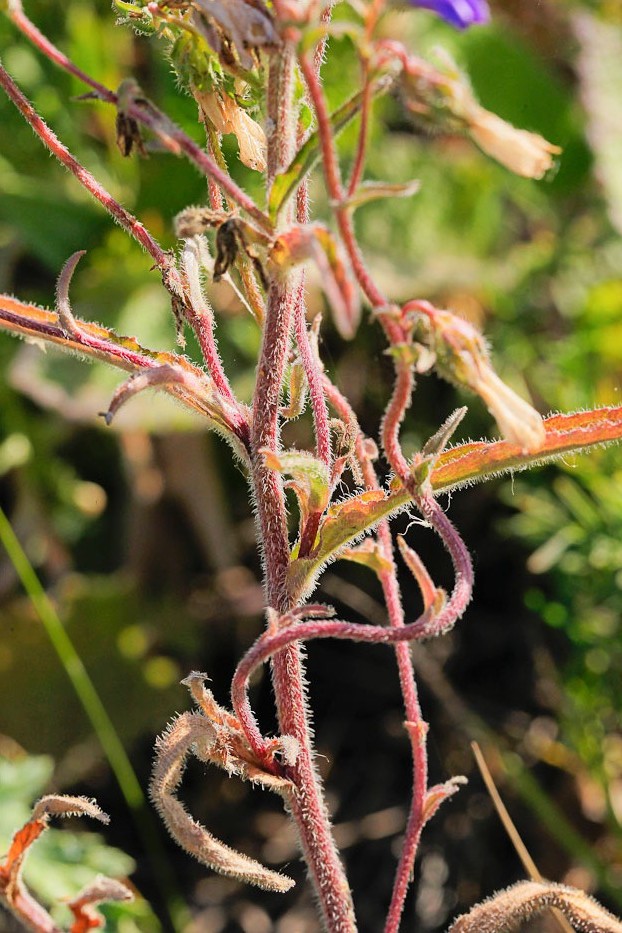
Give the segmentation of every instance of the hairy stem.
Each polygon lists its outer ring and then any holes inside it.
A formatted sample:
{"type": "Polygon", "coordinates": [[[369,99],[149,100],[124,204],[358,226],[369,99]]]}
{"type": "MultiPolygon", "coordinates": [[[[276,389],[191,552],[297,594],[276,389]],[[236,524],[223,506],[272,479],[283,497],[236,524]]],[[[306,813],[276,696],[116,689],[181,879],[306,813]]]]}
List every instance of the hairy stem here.
{"type": "MultiPolygon", "coordinates": [[[[228,196],[267,232],[273,228],[268,217],[255,203],[211,157],[152,103],[129,99],[126,109],[127,115],[148,128],[156,135],[165,148],[176,155],[184,154],[205,175],[213,180],[228,196]]],[[[85,73],[49,41],[25,15],[20,4],[13,1],[10,6],[8,15],[20,31],[51,61],[76,77],[92,88],[94,97],[115,106],[119,103],[118,95],[85,73]]]]}
{"type": "MultiPolygon", "coordinates": [[[[296,737],[300,749],[296,762],[287,772],[296,790],[288,795],[288,808],[296,825],[302,850],[316,894],[325,928],[332,933],[355,933],[355,920],[349,888],[331,832],[330,822],[314,761],[305,688],[305,677],[300,649],[294,639],[273,657],[272,676],[280,727],[283,733],[296,737]]],[[[290,558],[282,480],[276,471],[268,469],[259,451],[264,448],[276,453],[279,439],[279,404],[293,315],[301,296],[299,275],[291,275],[285,279],[273,281],[270,287],[262,347],[257,374],[253,416],[253,479],[263,550],[267,604],[281,614],[289,610],[286,581],[290,558]]],[[[296,138],[296,120],[292,105],[295,57],[292,49],[287,49],[272,62],[268,98],[269,117],[273,125],[268,137],[268,168],[269,175],[290,162],[296,138]]]]}
{"type": "MultiPolygon", "coordinates": [[[[427,789],[428,771],[426,738],[427,726],[423,719],[417,689],[409,643],[398,640],[394,646],[407,726],[412,748],[413,788],[406,830],[394,883],[393,891],[384,933],[397,933],[408,888],[412,880],[413,868],[424,823],[424,806],[427,789]]],[[[384,520],[378,526],[377,539],[382,549],[383,558],[391,565],[379,574],[390,625],[395,629],[403,630],[405,626],[404,614],[393,553],[393,545],[388,521],[384,520]]],[[[339,390],[324,377],[325,385],[330,387],[331,402],[345,422],[356,427],[356,448],[367,490],[380,489],[374,466],[365,451],[365,439],[358,425],[354,412],[339,390]]],[[[413,386],[405,384],[394,392],[394,401],[404,412],[413,386]]],[[[424,608],[428,608],[428,601],[424,600],[424,608]]]]}
{"type": "Polygon", "coordinates": [[[111,215],[151,256],[158,267],[164,272],[170,272],[172,259],[134,216],[122,207],[69,151],[38,114],[0,62],[0,85],[34,131],[48,149],[106,209],[111,215]]]}

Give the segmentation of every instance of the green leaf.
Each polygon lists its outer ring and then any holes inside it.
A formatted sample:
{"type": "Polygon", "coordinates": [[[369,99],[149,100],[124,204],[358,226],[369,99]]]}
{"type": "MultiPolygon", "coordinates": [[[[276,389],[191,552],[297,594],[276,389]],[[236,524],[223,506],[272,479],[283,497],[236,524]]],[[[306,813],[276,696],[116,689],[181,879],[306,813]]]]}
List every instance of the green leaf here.
{"type": "MultiPolygon", "coordinates": [[[[622,440],[622,406],[568,414],[554,415],[545,420],[546,439],[541,449],[533,453],[522,453],[520,446],[504,441],[467,443],[448,450],[439,456],[430,478],[435,495],[495,477],[503,473],[522,470],[545,463],[569,453],[586,451],[591,447],[622,440]]],[[[289,573],[289,592],[297,597],[309,594],[317,577],[327,562],[339,556],[341,550],[362,535],[373,529],[381,520],[396,514],[408,506],[413,498],[396,478],[387,492],[375,491],[364,492],[331,506],[319,529],[319,544],[313,555],[293,561],[289,573]]]]}
{"type": "Polygon", "coordinates": [[[420,187],[420,182],[417,180],[413,180],[405,183],[394,183],[374,181],[366,182],[360,185],[357,189],[347,200],[347,206],[354,209],[372,201],[384,198],[405,198],[410,197],[418,192],[420,187]]]}
{"type": "MultiPolygon", "coordinates": [[[[301,147],[288,167],[284,172],[277,175],[271,188],[268,205],[269,215],[273,223],[278,218],[279,214],[304,177],[313,169],[320,156],[320,138],[317,129],[301,147]]],[[[363,96],[360,92],[350,98],[334,111],[330,118],[331,128],[334,136],[338,135],[357,114],[361,107],[363,96]]],[[[372,89],[372,98],[384,94],[392,83],[392,79],[384,77],[374,82],[372,89]]]]}

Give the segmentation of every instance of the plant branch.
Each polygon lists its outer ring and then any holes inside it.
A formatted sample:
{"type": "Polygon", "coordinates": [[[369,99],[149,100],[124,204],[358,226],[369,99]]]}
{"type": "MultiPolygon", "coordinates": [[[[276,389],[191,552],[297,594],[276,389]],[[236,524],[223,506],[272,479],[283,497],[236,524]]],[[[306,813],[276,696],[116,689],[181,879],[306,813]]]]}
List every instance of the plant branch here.
{"type": "MultiPolygon", "coordinates": [[[[143,99],[129,98],[126,108],[127,116],[144,125],[154,133],[167,150],[176,155],[184,154],[205,175],[210,178],[265,231],[270,232],[273,227],[268,217],[255,203],[211,157],[152,103],[143,99]]],[[[117,94],[87,75],[45,37],[24,13],[21,4],[11,0],[8,15],[17,27],[47,58],[85,83],[92,88],[94,97],[117,107],[120,99],[117,94]]]]}
{"type": "Polygon", "coordinates": [[[0,62],[0,85],[39,138],[49,150],[104,207],[119,224],[149,253],[158,267],[166,274],[170,274],[173,263],[171,255],[164,251],[141,223],[118,203],[94,177],[69,151],[38,114],[0,62]]]}
{"type": "MultiPolygon", "coordinates": [[[[301,847],[318,900],[325,928],[332,933],[355,933],[354,913],[348,885],[331,832],[330,822],[314,761],[305,688],[305,677],[299,646],[290,641],[273,659],[272,677],[281,731],[297,739],[299,754],[289,776],[296,790],[288,797],[288,806],[298,830],[301,847]]],[[[279,473],[267,467],[262,450],[277,454],[278,445],[280,396],[289,344],[292,319],[301,295],[300,275],[290,273],[271,282],[255,391],[253,415],[253,480],[263,549],[267,606],[276,610],[279,616],[290,609],[287,587],[287,574],[290,558],[282,480],[279,473]]],[[[268,101],[269,116],[273,122],[273,130],[268,136],[268,173],[287,165],[293,154],[297,123],[292,117],[294,61],[293,48],[272,60],[268,101]],[[275,95],[287,94],[286,101],[275,95]]],[[[289,211],[285,223],[292,219],[289,211]]]]}

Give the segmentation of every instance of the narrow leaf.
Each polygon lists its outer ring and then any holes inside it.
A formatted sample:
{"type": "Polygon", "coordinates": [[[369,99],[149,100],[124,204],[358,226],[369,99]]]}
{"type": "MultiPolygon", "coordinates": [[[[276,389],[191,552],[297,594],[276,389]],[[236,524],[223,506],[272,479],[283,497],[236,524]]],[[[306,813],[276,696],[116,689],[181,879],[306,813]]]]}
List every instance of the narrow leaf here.
{"type": "Polygon", "coordinates": [[[393,198],[397,197],[404,198],[411,197],[419,191],[420,187],[420,183],[417,179],[412,181],[403,183],[393,183],[372,181],[361,184],[353,194],[347,199],[346,203],[349,208],[355,209],[372,201],[384,198],[393,198]]]}
{"type": "Polygon", "coordinates": [[[203,370],[193,364],[184,356],[169,352],[148,350],[140,345],[134,337],[119,336],[113,330],[72,318],[75,327],[68,333],[56,313],[16,299],[7,295],[0,295],[0,328],[37,343],[43,341],[55,344],[62,349],[95,360],[99,360],[133,373],[164,367],[172,367],[188,376],[185,383],[169,383],[161,388],[189,408],[209,418],[212,424],[225,435],[241,458],[246,462],[246,452],[239,440],[238,430],[242,427],[243,415],[222,399],[217,399],[203,370]]]}
{"type": "Polygon", "coordinates": [[[622,933],[622,923],[581,890],[559,884],[527,881],[515,885],[476,906],[467,914],[457,919],[449,929],[449,933],[500,933],[516,929],[523,923],[547,908],[556,907],[567,916],[573,927],[581,933],[622,933]]]}
{"type": "MultiPolygon", "coordinates": [[[[439,456],[430,478],[434,495],[447,492],[509,472],[522,470],[549,462],[566,454],[584,452],[593,447],[622,440],[622,406],[573,413],[553,415],[544,421],[546,434],[543,446],[537,453],[523,453],[518,445],[505,441],[467,443],[445,451],[439,456]]],[[[409,505],[412,496],[396,478],[386,493],[379,491],[361,493],[331,507],[319,530],[319,544],[312,556],[295,560],[290,569],[289,585],[291,594],[307,593],[325,564],[339,556],[341,549],[372,529],[382,520],[398,513],[409,505]]]]}
{"type": "MultiPolygon", "coordinates": [[[[271,188],[268,205],[269,215],[274,223],[280,212],[305,176],[312,170],[320,157],[320,138],[317,130],[312,133],[301,147],[286,170],[277,175],[271,188]]],[[[363,95],[360,91],[334,111],[330,118],[333,135],[335,138],[357,114],[361,108],[363,95]]],[[[384,94],[392,83],[392,79],[384,77],[374,82],[371,93],[373,98],[384,94]]]]}

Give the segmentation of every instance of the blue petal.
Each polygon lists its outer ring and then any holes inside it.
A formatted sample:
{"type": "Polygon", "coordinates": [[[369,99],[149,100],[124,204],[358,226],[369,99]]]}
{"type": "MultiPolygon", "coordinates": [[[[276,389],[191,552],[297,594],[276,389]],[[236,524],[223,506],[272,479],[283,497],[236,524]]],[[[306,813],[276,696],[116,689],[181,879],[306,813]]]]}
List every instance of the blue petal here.
{"type": "Polygon", "coordinates": [[[457,28],[463,29],[473,25],[487,22],[489,18],[489,10],[486,0],[411,0],[415,6],[431,10],[435,12],[457,28]]]}

